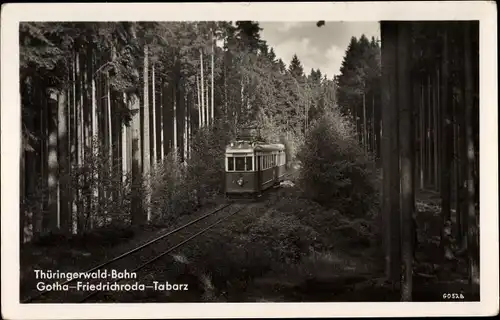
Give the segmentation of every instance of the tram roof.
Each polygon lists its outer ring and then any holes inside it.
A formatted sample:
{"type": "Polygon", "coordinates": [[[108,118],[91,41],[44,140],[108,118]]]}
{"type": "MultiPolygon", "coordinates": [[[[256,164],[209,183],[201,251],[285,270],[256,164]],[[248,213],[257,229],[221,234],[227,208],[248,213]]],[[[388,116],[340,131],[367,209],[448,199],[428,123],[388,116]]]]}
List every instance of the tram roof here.
{"type": "Polygon", "coordinates": [[[236,141],[226,147],[226,152],[239,153],[248,153],[258,151],[281,151],[285,150],[285,146],[282,144],[271,144],[255,143],[251,143],[247,141],[236,141]]]}
{"type": "Polygon", "coordinates": [[[266,144],[262,145],[257,145],[255,148],[256,151],[281,151],[285,150],[285,146],[282,144],[266,144]]]}

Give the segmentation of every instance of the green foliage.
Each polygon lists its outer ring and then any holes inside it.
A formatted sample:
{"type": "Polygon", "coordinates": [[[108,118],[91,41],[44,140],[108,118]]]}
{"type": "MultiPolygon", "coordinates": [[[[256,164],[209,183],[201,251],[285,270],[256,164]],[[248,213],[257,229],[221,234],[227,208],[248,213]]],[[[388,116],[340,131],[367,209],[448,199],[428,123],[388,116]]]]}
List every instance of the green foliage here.
{"type": "Polygon", "coordinates": [[[373,209],[378,199],[375,179],[376,175],[374,162],[363,151],[356,142],[353,135],[353,131],[350,124],[338,111],[335,110],[326,114],[316,123],[307,136],[304,144],[300,149],[297,157],[302,165],[299,183],[306,196],[326,206],[335,208],[341,212],[357,216],[364,216],[373,209]]]}

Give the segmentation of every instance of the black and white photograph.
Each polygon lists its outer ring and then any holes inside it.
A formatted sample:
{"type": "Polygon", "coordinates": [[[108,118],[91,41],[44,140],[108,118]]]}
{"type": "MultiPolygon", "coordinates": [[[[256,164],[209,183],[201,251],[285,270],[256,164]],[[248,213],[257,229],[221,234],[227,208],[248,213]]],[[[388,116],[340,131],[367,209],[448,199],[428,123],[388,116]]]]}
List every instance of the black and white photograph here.
{"type": "Polygon", "coordinates": [[[436,301],[435,315],[493,315],[498,313],[498,226],[496,6],[491,2],[444,2],[429,10],[425,3],[412,2],[401,17],[393,13],[406,7],[382,1],[380,7],[375,3],[326,3],[72,4],[6,5],[2,11],[2,304],[5,318],[185,317],[228,316],[224,308],[232,306],[231,317],[280,316],[308,316],[307,306],[330,303],[310,314],[315,316],[356,315],[384,315],[384,311],[362,307],[367,304],[389,308],[401,306],[406,315],[431,315],[427,303],[436,301]],[[164,311],[146,312],[151,305],[164,311]],[[119,309],[132,303],[135,309],[119,309]],[[208,308],[207,314],[192,308],[208,308]]]}

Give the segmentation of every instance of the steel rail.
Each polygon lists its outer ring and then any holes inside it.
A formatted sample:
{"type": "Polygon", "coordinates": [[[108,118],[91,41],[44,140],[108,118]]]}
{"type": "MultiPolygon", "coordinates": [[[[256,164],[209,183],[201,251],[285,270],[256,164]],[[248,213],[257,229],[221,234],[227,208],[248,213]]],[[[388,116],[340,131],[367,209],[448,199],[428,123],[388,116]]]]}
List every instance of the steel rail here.
{"type": "MultiPolygon", "coordinates": [[[[178,232],[193,224],[210,216],[232,205],[233,204],[225,204],[209,213],[202,216],[186,224],[157,237],[143,244],[120,255],[108,261],[94,267],[82,273],[86,274],[95,271],[104,267],[112,263],[122,259],[144,248],[149,246],[154,243],[168,236],[178,232]]],[[[57,292],[50,290],[45,290],[22,301],[22,303],[28,303],[38,298],[51,292],[57,292]]],[[[77,280],[77,277],[66,281],[60,284],[65,285],[77,280]]]]}
{"type": "MultiPolygon", "coordinates": [[[[243,210],[246,206],[242,206],[241,208],[209,225],[209,226],[194,234],[188,238],[179,243],[163,252],[132,270],[131,273],[136,272],[171,252],[186,243],[204,233],[216,225],[230,217],[243,210]]],[[[83,303],[92,297],[100,293],[106,292],[108,291],[94,291],[79,301],[79,303],[83,303]]],[[[127,279],[120,279],[115,283],[118,283],[127,279]]]]}

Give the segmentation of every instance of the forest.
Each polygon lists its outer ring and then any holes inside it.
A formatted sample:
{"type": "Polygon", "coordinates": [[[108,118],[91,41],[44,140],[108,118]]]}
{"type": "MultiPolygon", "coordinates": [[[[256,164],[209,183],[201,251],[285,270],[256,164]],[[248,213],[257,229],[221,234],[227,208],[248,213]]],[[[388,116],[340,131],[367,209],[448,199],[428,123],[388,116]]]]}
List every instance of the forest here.
{"type": "Polygon", "coordinates": [[[348,227],[356,229],[347,237],[362,239],[369,244],[382,267],[384,281],[396,286],[397,299],[408,301],[421,299],[418,283],[433,281],[435,292],[452,292],[441,288],[456,284],[456,279],[441,280],[451,267],[461,277],[463,260],[469,285],[478,296],[479,274],[479,149],[479,65],[478,24],[473,22],[411,23],[381,22],[381,38],[351,37],[339,73],[329,80],[319,69],[306,71],[297,55],[286,65],[261,38],[259,23],[254,21],[206,22],[26,22],[20,24],[20,88],[22,113],[20,242],[23,247],[55,236],[65,239],[104,230],[170,223],[176,218],[208,203],[222,191],[224,146],[245,127],[256,127],[267,141],[285,143],[290,160],[300,164],[299,186],[301,203],[310,214],[289,230],[294,237],[298,228],[314,227],[326,239],[338,231],[330,225],[345,215],[348,227]]]}
{"type": "MultiPolygon", "coordinates": [[[[437,270],[441,291],[453,291],[479,300],[479,82],[479,22],[444,21],[423,23],[381,22],[382,58],[382,104],[384,108],[382,115],[383,134],[382,153],[383,184],[382,189],[382,223],[386,228],[384,236],[386,275],[395,281],[401,280],[401,298],[406,301],[412,301],[412,284],[417,282],[419,260],[429,259],[437,270]],[[437,208],[435,215],[438,219],[436,240],[437,246],[432,249],[426,242],[419,240],[419,232],[428,225],[423,220],[434,197],[437,208]],[[446,283],[444,274],[453,273],[462,268],[466,275],[468,287],[449,285],[458,279],[446,283]],[[426,259],[419,254],[425,252],[426,259]]],[[[423,271],[418,281],[422,281],[423,271]]]]}
{"type": "Polygon", "coordinates": [[[306,76],[298,58],[294,56],[289,69],[260,38],[258,24],[253,22],[238,22],[234,25],[226,22],[166,23],[23,23],[20,27],[21,51],[21,86],[23,117],[23,180],[21,196],[24,201],[27,238],[55,230],[66,232],[81,232],[93,226],[106,224],[103,219],[117,211],[138,223],[155,219],[155,213],[142,202],[152,195],[141,187],[151,190],[152,171],[170,155],[186,165],[192,160],[196,162],[195,152],[204,152],[202,144],[214,142],[207,135],[218,130],[222,140],[235,135],[238,127],[258,124],[266,138],[276,140],[282,131],[291,139],[300,139],[310,123],[326,105],[330,105],[334,98],[334,82],[322,76],[321,71],[313,70],[306,76]],[[111,207],[130,201],[131,209],[111,207]],[[74,191],[74,196],[67,193],[70,188],[74,191]]]}

